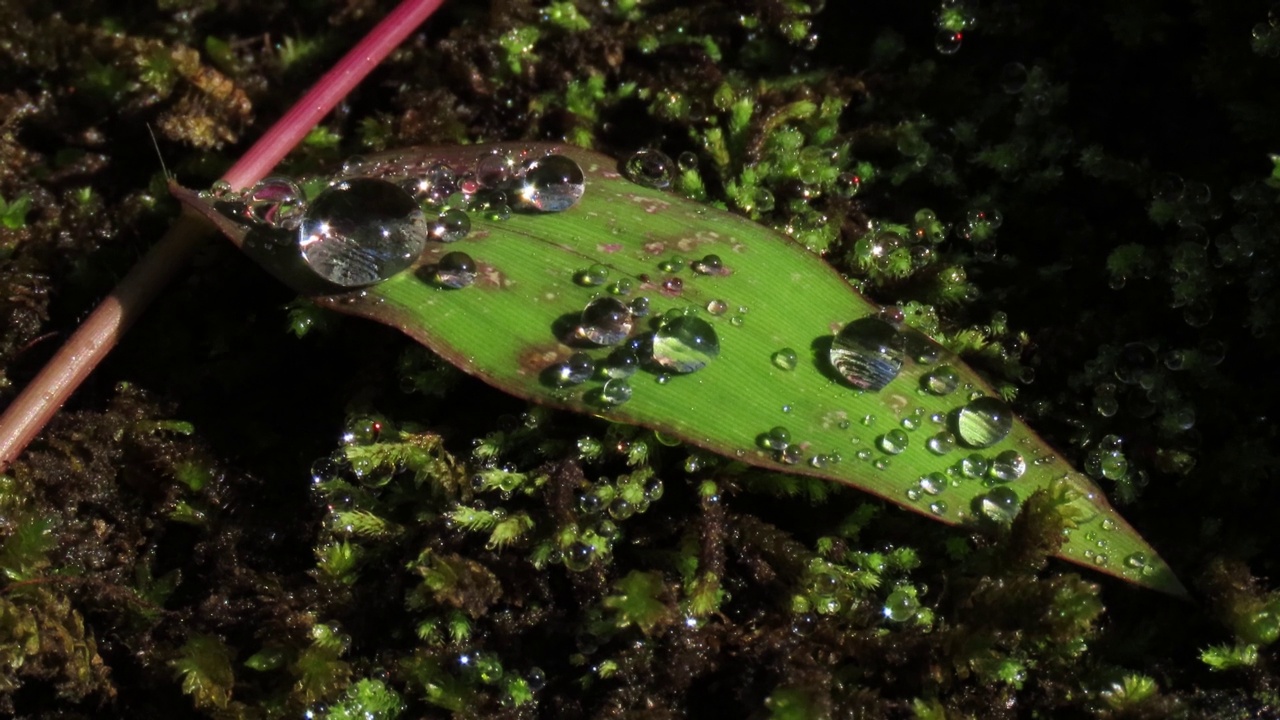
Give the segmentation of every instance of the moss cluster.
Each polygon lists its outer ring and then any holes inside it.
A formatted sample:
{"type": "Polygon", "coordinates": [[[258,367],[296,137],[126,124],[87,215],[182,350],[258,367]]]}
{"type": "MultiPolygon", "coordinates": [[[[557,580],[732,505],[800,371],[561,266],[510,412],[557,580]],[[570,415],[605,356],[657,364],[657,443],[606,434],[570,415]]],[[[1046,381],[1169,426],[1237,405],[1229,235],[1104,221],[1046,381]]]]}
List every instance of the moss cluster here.
{"type": "MultiPolygon", "coordinates": [[[[674,190],[753,217],[823,255],[856,285],[990,374],[1029,422],[1112,494],[1128,517],[1196,588],[1201,605],[1165,598],[1051,562],[1063,521],[1052,493],[1032,497],[1012,524],[969,536],[818,481],[752,470],[639,430],[530,408],[472,381],[392,331],[328,315],[291,296],[229,247],[211,246],[0,484],[0,714],[69,717],[503,717],[1250,718],[1276,713],[1280,590],[1275,403],[1279,162],[1274,131],[1280,16],[1252,4],[1138,2],[1083,9],[1061,3],[952,0],[875,5],[797,0],[513,2],[449,4],[289,157],[292,170],[318,170],[355,154],[413,144],[556,138],[620,155],[648,146],[677,159],[674,190]]],[[[183,184],[206,185],[391,3],[372,0],[252,3],[166,0],[144,7],[72,2],[57,13],[28,0],[0,4],[0,390],[7,400],[176,212],[147,128],[183,184]]]]}

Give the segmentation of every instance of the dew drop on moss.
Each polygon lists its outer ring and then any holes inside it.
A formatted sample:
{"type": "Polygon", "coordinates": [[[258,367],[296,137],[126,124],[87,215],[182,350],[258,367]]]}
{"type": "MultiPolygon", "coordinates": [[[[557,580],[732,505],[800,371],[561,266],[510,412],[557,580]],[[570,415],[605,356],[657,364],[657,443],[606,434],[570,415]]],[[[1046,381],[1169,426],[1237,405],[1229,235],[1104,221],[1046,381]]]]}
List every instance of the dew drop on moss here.
{"type": "Polygon", "coordinates": [[[922,387],[929,393],[940,396],[947,395],[955,391],[959,384],[961,378],[955,368],[949,365],[942,365],[934,369],[922,377],[922,387]]]}
{"type": "Polygon", "coordinates": [[[410,266],[424,249],[427,233],[426,220],[417,202],[398,186],[382,179],[356,178],[338,184],[320,193],[310,204],[298,228],[299,248],[303,260],[320,278],[343,287],[362,287],[385,280],[410,266]]]}
{"type": "Polygon", "coordinates": [[[901,587],[891,592],[886,598],[883,608],[883,614],[885,618],[893,622],[905,622],[915,616],[919,609],[919,602],[913,594],[901,587]]]}
{"type": "Polygon", "coordinates": [[[862,389],[876,391],[881,390],[896,378],[902,367],[904,358],[904,344],[902,336],[893,325],[876,317],[865,317],[848,323],[833,339],[829,355],[830,362],[834,369],[852,385],[862,389]]]}
{"type": "Polygon", "coordinates": [[[597,345],[612,345],[623,342],[631,331],[634,323],[630,307],[614,297],[605,296],[591,300],[582,312],[578,332],[582,338],[597,345]]]}
{"type": "Polygon", "coordinates": [[[1007,450],[997,455],[991,463],[989,473],[995,480],[1002,482],[1008,482],[1018,479],[1025,473],[1026,467],[1025,460],[1021,454],[1014,450],[1007,450]]]}
{"type": "Polygon", "coordinates": [[[670,158],[659,150],[651,149],[640,149],[627,158],[622,165],[622,172],[625,177],[633,182],[647,187],[660,189],[668,187],[671,183],[674,173],[675,165],[670,158]]]}
{"type": "Polygon", "coordinates": [[[591,545],[581,541],[575,541],[563,552],[563,561],[565,568],[573,572],[583,572],[590,567],[596,555],[596,549],[591,545]]]}
{"type": "Polygon", "coordinates": [[[891,455],[897,455],[904,451],[909,445],[909,437],[906,432],[900,429],[893,429],[881,435],[877,440],[878,447],[884,452],[891,455]]]}
{"type": "Polygon", "coordinates": [[[652,343],[653,361],[666,370],[680,374],[691,373],[701,369],[719,355],[719,345],[717,336],[710,324],[699,318],[687,315],[665,320],[654,335],[652,343]]]}
{"type": "Polygon", "coordinates": [[[475,262],[468,254],[460,252],[450,252],[441,257],[436,267],[434,277],[437,284],[449,288],[458,289],[470,286],[475,280],[477,276],[477,267],[475,262]]]}
{"type": "Polygon", "coordinates": [[[532,209],[543,212],[561,212],[576,205],[585,192],[585,179],[581,167],[572,159],[562,155],[553,154],[529,160],[524,163],[524,178],[514,195],[520,207],[532,209]]]}
{"type": "Polygon", "coordinates": [[[968,447],[980,448],[990,447],[1007,437],[1013,426],[1013,415],[1009,406],[1000,399],[990,396],[982,396],[961,407],[956,419],[958,436],[968,447]]]}

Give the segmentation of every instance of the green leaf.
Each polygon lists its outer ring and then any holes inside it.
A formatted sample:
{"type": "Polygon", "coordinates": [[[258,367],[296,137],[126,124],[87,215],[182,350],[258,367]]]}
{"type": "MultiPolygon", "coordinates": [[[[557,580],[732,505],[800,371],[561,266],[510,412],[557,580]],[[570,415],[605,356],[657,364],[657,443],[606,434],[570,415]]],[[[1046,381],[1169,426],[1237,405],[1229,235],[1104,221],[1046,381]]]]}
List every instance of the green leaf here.
{"type": "MultiPolygon", "coordinates": [[[[365,289],[312,297],[316,304],[397,327],[457,367],[508,393],[539,403],[645,427],[751,465],[848,484],[945,523],[972,526],[1008,522],[1020,503],[1038,489],[1048,489],[1064,517],[1066,535],[1058,554],[1064,559],[1176,595],[1186,591],[1153,549],[1112,509],[1101,490],[1015,417],[1006,434],[990,444],[960,410],[977,397],[999,398],[997,390],[952,354],[915,331],[879,320],[881,308],[859,295],[832,267],[791,240],[751,221],[623,178],[614,159],[567,145],[506,145],[408,150],[369,158],[363,166],[392,176],[443,161],[456,169],[473,168],[478,157],[495,152],[538,155],[553,151],[573,158],[585,172],[586,192],[578,204],[560,213],[516,213],[502,221],[471,212],[471,233],[457,243],[429,243],[416,268],[365,289]],[[649,298],[652,314],[636,322],[630,338],[647,333],[665,312],[687,312],[713,328],[720,354],[695,373],[662,375],[662,368],[645,368],[630,378],[631,398],[619,406],[606,402],[598,376],[576,387],[556,387],[548,372],[579,351],[602,363],[614,348],[593,346],[575,336],[573,329],[589,300],[623,289],[612,284],[631,285],[619,299],[649,298]],[[855,388],[833,365],[829,354],[837,334],[853,321],[866,339],[889,328],[891,341],[908,344],[901,370],[879,391],[855,388]],[[474,258],[480,271],[474,285],[456,290],[436,286],[433,267],[444,254],[463,250],[474,258]],[[1026,469],[1011,482],[998,482],[991,469],[1003,457],[1026,469]],[[696,273],[695,264],[710,253],[722,259],[723,269],[696,273]],[[930,441],[942,432],[961,436],[953,449],[930,441]],[[936,377],[941,365],[954,369],[954,383],[936,377]],[[770,432],[785,427],[788,450],[770,432]],[[681,270],[662,263],[679,259],[681,270]]],[[[250,227],[219,213],[190,191],[173,191],[237,240],[250,235],[250,227]]],[[[293,286],[305,292],[308,281],[293,279],[293,286]]],[[[1011,417],[1003,403],[990,406],[1011,417]]]]}

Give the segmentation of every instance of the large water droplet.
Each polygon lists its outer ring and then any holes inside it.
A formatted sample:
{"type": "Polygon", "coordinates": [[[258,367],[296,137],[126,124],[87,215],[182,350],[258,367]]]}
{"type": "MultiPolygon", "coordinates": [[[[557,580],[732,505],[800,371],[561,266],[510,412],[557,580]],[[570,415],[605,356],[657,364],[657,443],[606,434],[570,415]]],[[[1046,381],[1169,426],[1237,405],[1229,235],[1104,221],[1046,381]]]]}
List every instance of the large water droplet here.
{"type": "Polygon", "coordinates": [[[883,389],[897,376],[903,364],[905,343],[902,336],[892,324],[875,317],[865,317],[849,323],[834,337],[829,355],[831,364],[839,374],[855,387],[875,391],[883,389]]]}
{"type": "Polygon", "coordinates": [[[514,195],[520,206],[544,212],[559,212],[571,208],[581,199],[585,190],[585,178],[581,168],[572,158],[554,154],[526,161],[524,165],[524,180],[514,195]]]}
{"type": "Polygon", "coordinates": [[[302,259],[320,277],[341,287],[362,287],[382,281],[409,267],[424,249],[427,233],[426,220],[417,202],[398,186],[381,179],[357,178],[345,181],[320,193],[311,203],[299,226],[299,246],[302,259]]]}
{"type": "Polygon", "coordinates": [[[683,316],[666,320],[655,333],[652,341],[654,361],[666,370],[678,373],[692,373],[704,367],[719,354],[718,339],[714,330],[705,320],[692,316],[683,316]]]}
{"type": "Polygon", "coordinates": [[[579,335],[586,340],[597,345],[612,345],[622,342],[633,329],[633,316],[629,307],[614,297],[605,296],[594,299],[583,310],[578,330],[579,335]]]}
{"type": "Polygon", "coordinates": [[[976,399],[961,408],[957,416],[957,433],[961,441],[970,447],[979,448],[990,447],[1007,437],[1013,426],[1013,415],[1011,409],[1000,399],[990,396],[984,396],[976,399]]]}
{"type": "Polygon", "coordinates": [[[482,157],[477,161],[475,174],[477,182],[482,186],[488,188],[500,188],[512,179],[516,172],[517,164],[514,157],[506,153],[496,152],[482,157]]]}
{"type": "Polygon", "coordinates": [[[648,187],[661,189],[669,186],[673,177],[675,166],[671,159],[659,150],[649,149],[643,149],[634,153],[623,162],[622,169],[623,175],[633,182],[648,187]]]}
{"type": "Polygon", "coordinates": [[[1005,482],[1016,480],[1024,474],[1026,469],[1025,460],[1021,454],[1014,450],[1007,450],[997,455],[991,463],[989,474],[998,481],[1005,482]]]}
{"type": "Polygon", "coordinates": [[[436,267],[435,274],[435,279],[437,283],[445,287],[459,289],[471,285],[477,277],[477,267],[475,262],[467,253],[457,252],[450,252],[441,257],[436,267]]]}
{"type": "Polygon", "coordinates": [[[302,191],[292,179],[280,176],[270,176],[255,184],[244,196],[245,212],[249,220],[277,229],[292,230],[297,227],[307,207],[302,191]]]}

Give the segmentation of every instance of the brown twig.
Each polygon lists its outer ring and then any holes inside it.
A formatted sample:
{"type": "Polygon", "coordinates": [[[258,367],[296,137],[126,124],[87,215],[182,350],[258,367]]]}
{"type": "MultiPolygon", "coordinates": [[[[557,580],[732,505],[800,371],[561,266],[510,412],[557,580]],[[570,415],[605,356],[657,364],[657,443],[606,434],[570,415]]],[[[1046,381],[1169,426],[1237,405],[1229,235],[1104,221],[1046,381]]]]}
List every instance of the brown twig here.
{"type": "MultiPolygon", "coordinates": [[[[185,212],[90,315],[25,389],[19,394],[0,417],[0,472],[6,470],[128,329],[161,290],[184,267],[201,243],[214,233],[203,220],[185,212]]],[[[262,178],[388,54],[441,5],[444,0],[403,0],[259,139],[223,177],[234,188],[243,188],[262,178]]]]}

